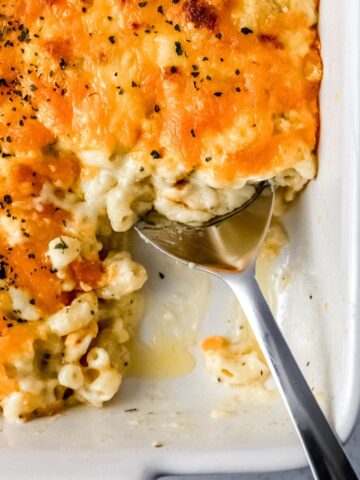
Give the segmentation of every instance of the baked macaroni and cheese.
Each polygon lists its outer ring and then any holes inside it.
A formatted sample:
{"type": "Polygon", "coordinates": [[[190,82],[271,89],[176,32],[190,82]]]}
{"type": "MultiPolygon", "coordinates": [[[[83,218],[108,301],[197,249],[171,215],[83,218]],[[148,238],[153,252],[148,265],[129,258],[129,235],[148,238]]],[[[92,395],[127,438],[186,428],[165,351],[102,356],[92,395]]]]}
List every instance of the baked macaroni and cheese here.
{"type": "Polygon", "coordinates": [[[138,292],[147,278],[143,267],[133,262],[125,247],[124,234],[140,216],[153,207],[171,219],[187,223],[204,221],[237,207],[250,198],[258,181],[269,179],[282,189],[284,200],[291,200],[316,173],[315,151],[318,126],[318,93],[321,71],[317,30],[317,0],[3,0],[0,4],[0,306],[0,402],[6,419],[15,420],[50,414],[67,405],[79,402],[100,406],[117,392],[130,360],[126,346],[139,310],[138,292]]]}

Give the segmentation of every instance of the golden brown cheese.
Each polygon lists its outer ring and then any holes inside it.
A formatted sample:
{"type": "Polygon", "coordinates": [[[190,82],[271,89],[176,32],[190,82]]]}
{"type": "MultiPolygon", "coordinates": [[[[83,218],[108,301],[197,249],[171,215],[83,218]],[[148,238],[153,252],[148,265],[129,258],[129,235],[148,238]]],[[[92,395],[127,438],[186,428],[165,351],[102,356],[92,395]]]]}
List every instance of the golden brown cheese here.
{"type": "Polygon", "coordinates": [[[302,8],[291,9],[292,2],[255,1],[255,14],[258,18],[254,25],[241,24],[241,11],[250,0],[224,1],[187,0],[171,1],[96,0],[91,2],[56,0],[10,0],[3,6],[1,22],[3,26],[1,56],[3,111],[1,137],[11,136],[13,143],[2,145],[6,151],[42,147],[55,139],[75,148],[100,147],[112,152],[116,149],[123,151],[139,150],[144,162],[154,162],[150,152],[158,152],[162,162],[181,164],[189,171],[195,167],[209,170],[226,183],[242,176],[248,177],[272,173],[291,166],[292,156],[278,156],[279,152],[300,141],[305,143],[312,151],[315,147],[318,122],[317,100],[319,75],[312,76],[314,70],[321,71],[315,20],[302,8]],[[246,145],[232,151],[224,161],[207,160],[202,139],[225,131],[233,126],[240,115],[248,118],[255,133],[246,145]],[[300,119],[297,125],[286,132],[277,132],[273,119],[293,110],[299,111],[300,119]],[[288,35],[301,38],[303,46],[300,52],[294,50],[288,35]],[[24,114],[27,118],[22,127],[18,123],[24,114]],[[7,102],[8,95],[14,100],[14,105],[7,102]]]}
{"type": "MultiPolygon", "coordinates": [[[[95,289],[105,274],[97,250],[82,251],[81,256],[70,264],[67,274],[74,285],[67,289],[52,267],[47,254],[50,242],[55,238],[70,234],[86,237],[84,224],[74,233],[74,210],[65,200],[79,190],[79,181],[98,177],[99,169],[84,165],[80,159],[82,152],[102,152],[108,166],[121,155],[130,155],[140,172],[149,171],[154,177],[176,171],[174,184],[180,191],[192,174],[204,173],[220,187],[233,186],[238,180],[249,181],[273,177],[294,167],[303,160],[302,151],[308,152],[307,161],[316,162],[311,155],[316,146],[318,126],[318,92],[321,70],[316,22],[317,0],[147,0],[5,0],[0,5],[0,281],[4,282],[0,300],[2,315],[0,330],[0,400],[20,387],[4,365],[14,355],[31,350],[35,338],[42,338],[42,323],[47,316],[70,304],[82,290],[95,289]],[[42,318],[30,324],[10,308],[6,290],[13,286],[31,292],[31,303],[40,309],[42,318]],[[50,184],[55,200],[44,200],[43,191],[50,184]]],[[[118,177],[122,175],[120,163],[118,177]]]]}

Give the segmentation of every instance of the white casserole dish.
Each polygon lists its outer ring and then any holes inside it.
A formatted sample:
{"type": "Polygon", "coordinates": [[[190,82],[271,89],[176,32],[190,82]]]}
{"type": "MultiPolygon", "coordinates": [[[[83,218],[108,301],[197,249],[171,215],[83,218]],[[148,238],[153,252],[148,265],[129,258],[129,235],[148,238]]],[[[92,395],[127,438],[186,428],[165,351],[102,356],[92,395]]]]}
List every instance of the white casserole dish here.
{"type": "MultiPolygon", "coordinates": [[[[306,190],[298,203],[287,212],[285,221],[290,238],[290,246],[279,262],[286,262],[292,279],[280,300],[278,316],[288,340],[311,385],[326,407],[340,437],[345,441],[354,426],[360,399],[360,393],[357,370],[360,360],[360,331],[358,323],[359,297],[359,189],[360,185],[359,158],[359,23],[360,5],[357,0],[349,0],[345,5],[338,0],[323,0],[321,7],[321,33],[325,71],[321,97],[322,123],[319,176],[306,190]]],[[[208,415],[230,394],[211,381],[199,363],[198,367],[188,376],[167,380],[127,380],[116,400],[103,410],[78,408],[50,419],[43,419],[21,426],[3,424],[0,440],[0,474],[7,479],[120,479],[133,480],[149,478],[160,473],[193,473],[261,471],[295,468],[305,464],[304,456],[279,398],[266,403],[254,398],[234,408],[239,414],[216,419],[208,415]],[[153,441],[163,442],[164,448],[153,448],[153,441]],[[136,407],[138,412],[123,412],[136,407]]],[[[189,283],[194,272],[181,270],[184,280],[181,289],[170,265],[142,244],[137,252],[150,271],[151,282],[148,287],[160,302],[166,302],[180,288],[184,301],[199,305],[198,291],[200,277],[196,277],[195,283],[189,283]],[[158,281],[158,270],[168,271],[166,286],[158,281]]],[[[199,334],[221,333],[225,317],[224,312],[231,296],[225,286],[214,279],[210,302],[199,334]]]]}

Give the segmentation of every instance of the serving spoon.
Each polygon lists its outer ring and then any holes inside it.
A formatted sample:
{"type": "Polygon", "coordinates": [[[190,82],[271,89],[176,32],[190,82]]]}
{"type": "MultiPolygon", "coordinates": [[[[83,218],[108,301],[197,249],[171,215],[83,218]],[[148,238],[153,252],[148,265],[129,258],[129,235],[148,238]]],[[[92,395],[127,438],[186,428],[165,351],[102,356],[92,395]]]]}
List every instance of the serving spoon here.
{"type": "Polygon", "coordinates": [[[352,480],[358,478],[351,465],[337,437],[322,412],[296,362],[255,279],[255,265],[257,256],[269,228],[273,212],[275,193],[273,188],[264,181],[255,191],[254,196],[240,208],[224,216],[216,218],[199,226],[190,226],[170,221],[155,211],[151,211],[136,224],[135,228],[142,238],[162,252],[176,260],[219,277],[230,286],[242,306],[270,368],[272,374],[296,429],[306,454],[314,478],[321,480],[352,480]]]}

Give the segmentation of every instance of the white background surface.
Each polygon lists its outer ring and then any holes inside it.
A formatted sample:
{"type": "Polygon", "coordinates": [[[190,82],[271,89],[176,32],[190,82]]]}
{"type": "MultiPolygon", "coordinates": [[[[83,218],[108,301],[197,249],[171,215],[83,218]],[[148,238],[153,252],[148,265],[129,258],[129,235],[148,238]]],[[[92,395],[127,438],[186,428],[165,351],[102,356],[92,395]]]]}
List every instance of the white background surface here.
{"type": "MultiPolygon", "coordinates": [[[[301,469],[301,470],[281,472],[277,472],[270,474],[246,474],[199,476],[195,476],[179,477],[175,476],[162,478],[161,480],[203,480],[207,479],[212,480],[310,480],[313,478],[309,469],[301,469]]],[[[352,436],[346,446],[346,450],[358,475],[360,476],[360,420],[359,420],[352,436]]]]}

